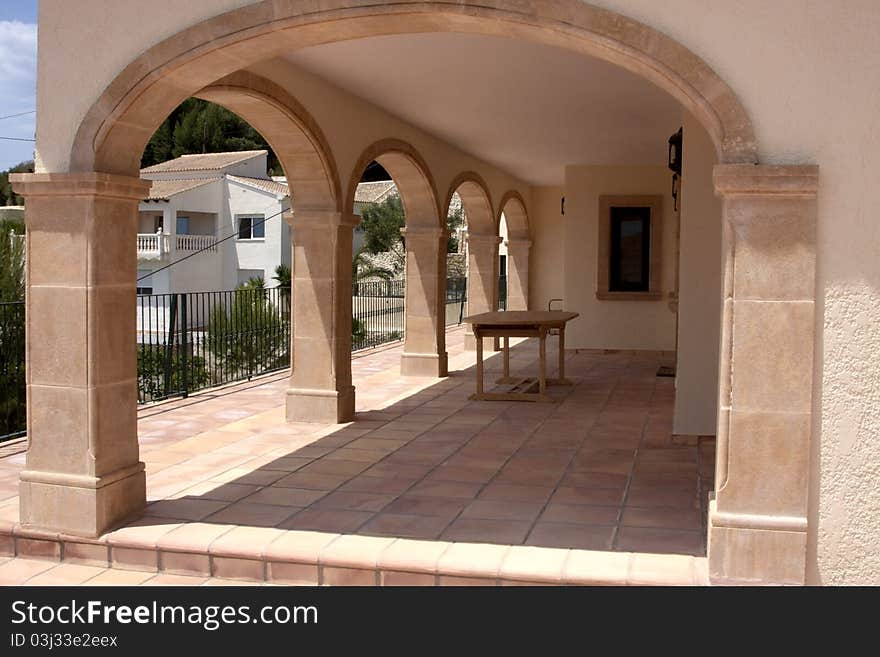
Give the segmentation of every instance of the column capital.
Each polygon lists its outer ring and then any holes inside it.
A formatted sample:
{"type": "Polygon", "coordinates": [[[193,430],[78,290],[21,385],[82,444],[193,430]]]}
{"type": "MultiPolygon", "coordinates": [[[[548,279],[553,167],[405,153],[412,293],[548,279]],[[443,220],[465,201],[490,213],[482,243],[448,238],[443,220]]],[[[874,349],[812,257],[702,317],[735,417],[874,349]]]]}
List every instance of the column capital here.
{"type": "Polygon", "coordinates": [[[115,198],[130,200],[142,200],[148,196],[152,181],[134,177],[96,172],[84,172],[82,173],[25,173],[11,174],[9,178],[14,190],[26,198],[53,196],[81,196],[115,198]]]}
{"type": "Polygon", "coordinates": [[[408,239],[415,238],[442,239],[447,239],[450,233],[445,227],[431,226],[414,225],[412,226],[406,226],[400,229],[401,235],[408,239]]]}
{"type": "Polygon", "coordinates": [[[479,244],[477,243],[496,245],[500,245],[503,241],[500,236],[492,234],[473,234],[469,232],[466,238],[468,243],[479,244]]]}
{"type": "Polygon", "coordinates": [[[355,228],[360,222],[360,216],[349,213],[341,213],[334,210],[298,208],[284,213],[282,218],[291,228],[322,229],[342,227],[355,228]]]}
{"type": "Polygon", "coordinates": [[[714,166],[713,177],[716,194],[723,197],[755,196],[815,197],[818,191],[819,167],[815,165],[769,165],[723,164],[714,166]]]}
{"type": "Polygon", "coordinates": [[[508,239],[504,242],[508,249],[516,249],[518,248],[523,249],[527,249],[531,247],[532,241],[528,239],[508,239]]]}

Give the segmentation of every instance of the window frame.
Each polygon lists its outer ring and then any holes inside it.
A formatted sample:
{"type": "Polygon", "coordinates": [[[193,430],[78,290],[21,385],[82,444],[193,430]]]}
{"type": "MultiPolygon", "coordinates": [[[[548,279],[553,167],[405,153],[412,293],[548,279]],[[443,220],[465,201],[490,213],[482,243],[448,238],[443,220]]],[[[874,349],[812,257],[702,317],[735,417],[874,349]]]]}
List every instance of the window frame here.
{"type": "Polygon", "coordinates": [[[259,213],[244,213],[240,214],[235,214],[235,220],[238,234],[237,241],[248,242],[261,241],[265,241],[265,224],[266,218],[265,214],[259,213]],[[242,237],[242,232],[241,223],[244,218],[250,220],[250,237],[242,237]],[[254,237],[254,220],[263,221],[260,225],[263,230],[262,236],[254,237]]]}
{"type": "Polygon", "coordinates": [[[659,195],[601,195],[599,199],[597,278],[596,298],[600,300],[653,301],[662,299],[662,274],[663,268],[662,253],[663,197],[659,195]],[[648,229],[647,278],[648,290],[629,290],[613,289],[612,271],[613,251],[612,241],[614,237],[613,222],[614,208],[647,208],[649,212],[647,220],[648,229]]]}

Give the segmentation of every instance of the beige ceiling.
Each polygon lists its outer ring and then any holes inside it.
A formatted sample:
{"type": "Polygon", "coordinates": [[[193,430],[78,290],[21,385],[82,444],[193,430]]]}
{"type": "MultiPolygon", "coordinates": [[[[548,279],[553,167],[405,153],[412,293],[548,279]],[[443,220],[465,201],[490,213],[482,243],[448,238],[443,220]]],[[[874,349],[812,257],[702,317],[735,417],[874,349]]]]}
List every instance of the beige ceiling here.
{"type": "Polygon", "coordinates": [[[676,100],[648,82],[612,64],[561,49],[502,37],[448,33],[391,36],[361,39],[305,49],[287,56],[292,62],[491,163],[537,185],[563,184],[566,164],[665,164],[668,137],[680,127],[682,110],[676,100]]]}

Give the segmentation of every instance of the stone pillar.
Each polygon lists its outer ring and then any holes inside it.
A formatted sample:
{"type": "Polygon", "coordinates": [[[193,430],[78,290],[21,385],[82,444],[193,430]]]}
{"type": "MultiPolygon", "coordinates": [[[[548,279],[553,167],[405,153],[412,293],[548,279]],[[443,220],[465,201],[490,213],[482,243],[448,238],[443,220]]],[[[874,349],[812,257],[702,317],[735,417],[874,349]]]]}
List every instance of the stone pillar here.
{"type": "Polygon", "coordinates": [[[525,239],[508,239],[506,243],[508,254],[507,293],[507,310],[529,310],[529,253],[532,241],[525,239]]]}
{"type": "Polygon", "coordinates": [[[789,166],[718,165],[714,171],[715,191],[723,198],[724,244],[724,289],[720,373],[720,387],[715,499],[710,502],[708,557],[711,581],[721,583],[803,584],[805,580],[815,324],[816,198],[818,183],[818,166],[789,166]]]}
{"type": "Polygon", "coordinates": [[[24,525],[81,536],[98,536],[145,506],[145,470],[139,459],[136,407],[136,245],[138,201],[147,195],[151,183],[135,178],[98,173],[70,174],[18,174],[11,177],[16,191],[26,197],[27,259],[26,329],[27,341],[28,448],[25,467],[20,476],[20,520],[24,525]]]}
{"type": "Polygon", "coordinates": [[[401,375],[408,376],[442,377],[447,375],[447,355],[445,347],[446,247],[448,232],[438,227],[411,226],[402,229],[406,248],[405,321],[405,338],[404,351],[401,358],[401,375]]]}
{"type": "MultiPolygon", "coordinates": [[[[468,315],[472,315],[487,312],[496,311],[498,304],[498,255],[501,238],[495,235],[469,234],[467,238],[468,244],[468,262],[467,303],[468,315]]],[[[471,324],[467,324],[465,335],[465,349],[471,351],[476,350],[476,343],[471,324]]],[[[484,338],[484,349],[491,350],[495,341],[491,338],[484,338]]]]}
{"type": "Polygon", "coordinates": [[[292,252],[292,324],[291,351],[292,369],[289,387],[286,394],[286,416],[288,421],[339,423],[354,420],[355,394],[351,379],[352,273],[352,232],[359,220],[355,215],[343,215],[337,212],[296,209],[284,216],[291,228],[292,252]]]}

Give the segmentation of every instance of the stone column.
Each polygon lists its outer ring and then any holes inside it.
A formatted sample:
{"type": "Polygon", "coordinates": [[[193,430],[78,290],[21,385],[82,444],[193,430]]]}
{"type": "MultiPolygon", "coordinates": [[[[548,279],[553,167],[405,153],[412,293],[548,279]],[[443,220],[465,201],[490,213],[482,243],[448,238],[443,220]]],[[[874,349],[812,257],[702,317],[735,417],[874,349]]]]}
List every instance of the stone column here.
{"type": "Polygon", "coordinates": [[[787,166],[718,165],[714,171],[716,192],[723,198],[724,244],[724,288],[720,374],[720,388],[715,499],[710,502],[708,555],[711,580],[715,582],[802,584],[805,579],[815,323],[816,197],[818,182],[818,166],[787,166]]]}
{"type": "Polygon", "coordinates": [[[446,246],[448,233],[445,229],[420,226],[402,228],[406,249],[405,336],[404,351],[401,358],[401,375],[408,376],[442,377],[447,375],[447,355],[445,347],[446,246]]]}
{"type": "MultiPolygon", "coordinates": [[[[468,244],[468,261],[467,304],[468,314],[471,315],[498,310],[498,255],[501,238],[495,235],[469,234],[467,238],[468,244]]],[[[471,351],[476,350],[476,342],[471,325],[467,323],[465,335],[465,349],[471,351]]],[[[483,347],[488,350],[492,349],[494,340],[490,338],[484,338],[483,347]]]]}
{"type": "Polygon", "coordinates": [[[529,310],[529,253],[532,241],[525,239],[508,239],[506,243],[508,252],[507,295],[507,310],[529,310]]]}
{"type": "Polygon", "coordinates": [[[20,518],[23,525],[83,536],[98,536],[145,506],[145,470],[139,459],[136,407],[136,245],[138,201],[146,196],[151,183],[135,178],[98,173],[70,174],[20,174],[11,176],[16,191],[26,197],[27,257],[26,333],[27,339],[28,448],[25,467],[20,476],[20,518]]]}
{"type": "Polygon", "coordinates": [[[335,212],[297,209],[284,215],[291,228],[292,252],[292,325],[291,350],[292,370],[289,388],[286,394],[286,416],[288,421],[332,423],[353,421],[355,409],[355,394],[351,376],[352,274],[351,268],[352,232],[358,221],[358,217],[335,212]]]}

